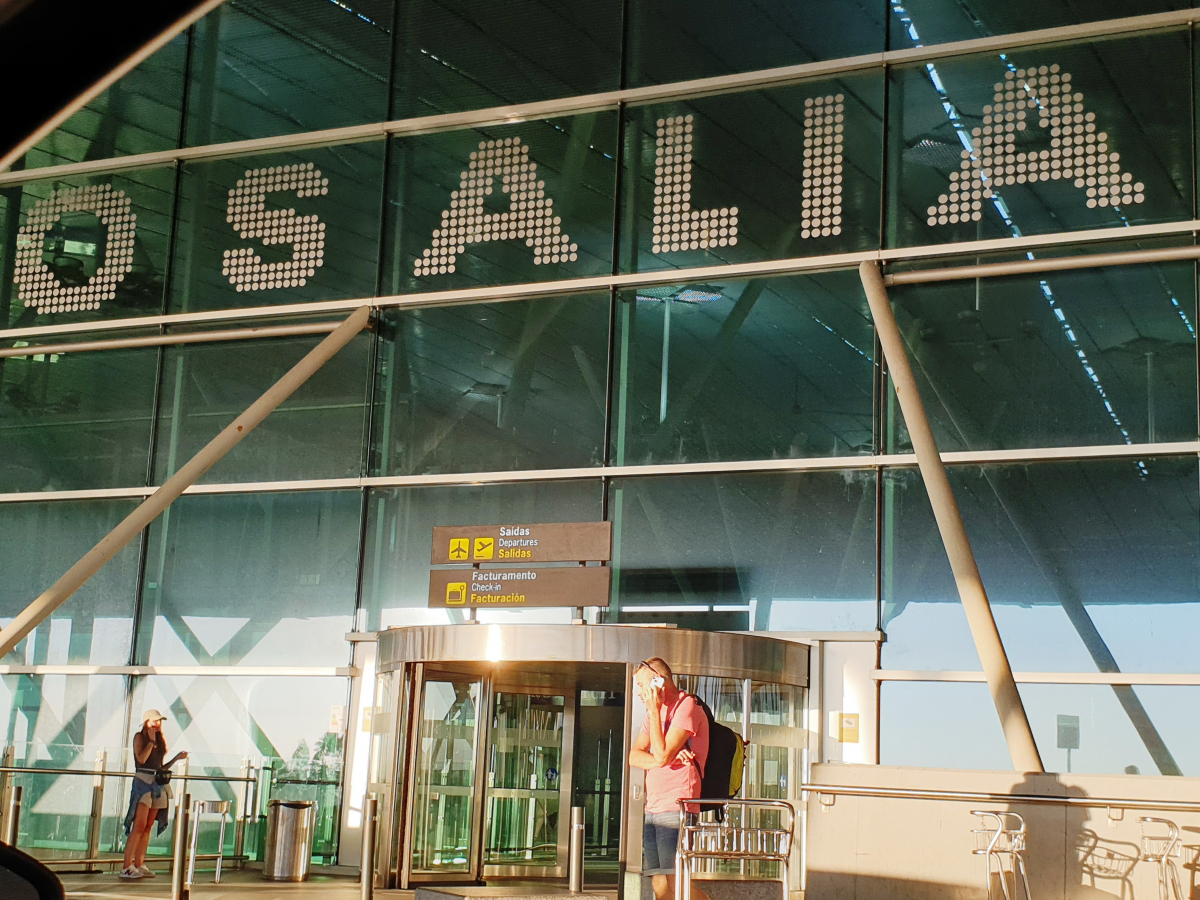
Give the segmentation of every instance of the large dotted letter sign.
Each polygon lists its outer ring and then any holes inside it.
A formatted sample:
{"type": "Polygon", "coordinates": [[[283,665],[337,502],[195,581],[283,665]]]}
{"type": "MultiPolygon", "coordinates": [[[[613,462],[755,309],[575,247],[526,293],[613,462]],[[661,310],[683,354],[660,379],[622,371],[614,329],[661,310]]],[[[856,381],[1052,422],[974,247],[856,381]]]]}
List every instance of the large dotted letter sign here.
{"type": "Polygon", "coordinates": [[[992,198],[994,190],[1008,185],[1051,180],[1073,180],[1075,187],[1086,190],[1088,208],[1136,204],[1144,202],[1144,185],[1121,170],[1118,153],[1110,151],[1106,132],[1097,132],[1094,113],[1085,111],[1083,94],[1074,90],[1072,76],[1055,65],[1006,71],[1004,82],[995,84],[994,104],[983,106],[983,126],[972,129],[972,151],[964,150],[960,172],[951,173],[949,191],[938,198],[938,204],[927,208],[927,224],[932,225],[981,220],[983,199],[992,198]],[[1016,151],[1017,132],[1026,131],[1029,111],[1037,110],[1039,128],[1051,130],[1051,149],[1016,151]]]}
{"type": "Polygon", "coordinates": [[[292,244],[293,250],[291,260],[267,263],[250,247],[224,251],[222,273],[238,291],[267,290],[303,286],[323,263],[325,224],[315,215],[297,216],[295,209],[266,209],[265,198],[268,193],[294,191],[301,198],[328,194],[328,180],[310,163],[247,170],[234,189],[228,191],[227,220],[243,240],[258,239],[263,245],[292,244]]]}
{"type": "Polygon", "coordinates": [[[691,184],[693,137],[693,115],[667,117],[657,121],[654,218],[653,223],[652,251],[656,253],[737,245],[738,207],[730,207],[696,210],[691,207],[691,184]]]}
{"type": "Polygon", "coordinates": [[[545,182],[537,177],[537,164],[530,161],[528,147],[521,144],[519,136],[504,139],[482,141],[470,157],[469,170],[461,173],[459,190],[452,191],[449,209],[442,210],[440,227],[432,231],[432,243],[414,261],[414,276],[454,273],[458,254],[464,253],[466,245],[494,241],[520,239],[533,249],[535,265],[575,261],[578,257],[578,248],[562,230],[560,217],[554,215],[553,199],[546,195],[545,182]],[[496,213],[483,212],[485,197],[492,194],[496,177],[501,178],[501,189],[509,198],[509,211],[496,213]]]}
{"type": "Polygon", "coordinates": [[[35,307],[39,314],[99,309],[101,300],[115,299],[117,285],[132,268],[136,216],[130,210],[130,197],[106,184],[62,189],[39,201],[30,209],[24,226],[18,230],[15,260],[14,282],[18,287],[18,295],[26,307],[35,307]],[[105,259],[85,285],[65,286],[43,260],[47,232],[66,214],[76,212],[95,214],[105,228],[105,259]]]}

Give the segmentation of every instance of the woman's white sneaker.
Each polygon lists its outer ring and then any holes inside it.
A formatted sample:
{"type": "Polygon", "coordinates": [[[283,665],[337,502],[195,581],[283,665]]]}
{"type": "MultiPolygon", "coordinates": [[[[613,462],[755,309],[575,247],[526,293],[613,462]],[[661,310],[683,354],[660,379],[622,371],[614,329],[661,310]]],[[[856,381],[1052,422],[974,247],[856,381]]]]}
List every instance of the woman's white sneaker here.
{"type": "Polygon", "coordinates": [[[136,867],[131,866],[127,867],[119,873],[119,878],[126,880],[136,880],[144,877],[143,873],[136,867]]]}
{"type": "Polygon", "coordinates": [[[156,874],[147,866],[143,864],[143,865],[136,867],[142,876],[146,878],[155,878],[156,874]]]}

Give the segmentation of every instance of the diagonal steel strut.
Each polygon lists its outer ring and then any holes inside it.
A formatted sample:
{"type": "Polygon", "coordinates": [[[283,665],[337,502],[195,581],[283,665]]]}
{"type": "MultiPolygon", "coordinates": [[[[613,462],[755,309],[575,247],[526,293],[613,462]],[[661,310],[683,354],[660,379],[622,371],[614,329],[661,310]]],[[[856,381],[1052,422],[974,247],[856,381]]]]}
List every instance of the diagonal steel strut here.
{"type": "Polygon", "coordinates": [[[882,275],[876,262],[867,260],[860,265],[860,275],[884,355],[949,561],[973,638],[1002,727],[1014,767],[1018,772],[1044,772],[1032,732],[990,605],[958,505],[953,493],[907,356],[882,275]]]}
{"type": "Polygon", "coordinates": [[[368,324],[371,313],[370,306],[362,306],[352,314],[249,407],[145,500],[47,590],[36,599],[0,632],[0,659],[7,654],[160,514],[300,387],[368,324]]]}

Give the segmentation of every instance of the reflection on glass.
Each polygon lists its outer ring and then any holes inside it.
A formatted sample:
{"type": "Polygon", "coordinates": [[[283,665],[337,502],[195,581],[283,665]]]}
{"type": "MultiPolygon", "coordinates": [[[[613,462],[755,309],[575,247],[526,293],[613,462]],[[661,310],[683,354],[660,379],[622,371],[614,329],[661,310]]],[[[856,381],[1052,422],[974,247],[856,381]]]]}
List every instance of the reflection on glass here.
{"type": "Polygon", "coordinates": [[[392,139],[383,292],[394,294],[611,274],[612,263],[617,114],[605,111],[560,119],[491,127],[484,131],[457,131],[392,139]]]}
{"type": "Polygon", "coordinates": [[[851,455],[873,452],[874,332],[856,272],[838,272],[813,276],[713,282],[643,288],[621,294],[618,306],[618,349],[614,406],[613,460],[618,464],[851,455]]]}
{"type": "MultiPolygon", "coordinates": [[[[951,466],[949,474],[1012,666],[1016,671],[1197,672],[1197,657],[1192,638],[1200,624],[1200,497],[1197,492],[1200,475],[1196,459],[1134,459],[981,467],[951,466]]],[[[981,669],[921,479],[914,470],[888,472],[884,486],[884,628],[889,638],[882,648],[884,669],[981,669]]]]}
{"type": "MultiPolygon", "coordinates": [[[[927,411],[941,451],[1190,440],[1197,434],[1195,292],[1191,262],[1052,273],[1047,275],[893,288],[891,294],[900,328],[911,337],[908,345],[927,411]]],[[[889,398],[892,427],[888,434],[888,452],[911,452],[896,403],[889,398]]]]}
{"type": "Polygon", "coordinates": [[[897,186],[898,197],[888,205],[887,246],[909,246],[1189,219],[1192,207],[1190,31],[1184,29],[1102,41],[986,54],[890,68],[893,85],[889,134],[897,138],[888,162],[888,184],[897,186]]]}
{"type": "Polygon", "coordinates": [[[614,526],[614,578],[621,622],[678,622],[680,626],[709,630],[872,630],[877,626],[875,594],[875,475],[870,471],[849,470],[842,472],[685,476],[612,480],[610,508],[614,526]]]}
{"type": "Polygon", "coordinates": [[[878,246],[883,104],[883,75],[875,72],[826,81],[631,108],[627,113],[622,205],[621,270],[627,272],[726,264],[874,248],[878,246]]]}
{"type": "Polygon", "coordinates": [[[602,463],[610,296],[606,293],[504,303],[387,313],[382,320],[376,384],[373,474],[389,475],[593,466],[602,463]]]}
{"type": "Polygon", "coordinates": [[[368,505],[362,605],[368,612],[368,629],[415,624],[443,624],[460,619],[448,619],[445,611],[427,609],[432,528],[437,525],[519,522],[543,523],[599,520],[601,513],[601,488],[596,481],[575,480],[569,481],[481,485],[413,487],[370,491],[367,497],[368,505]]]}
{"type": "Polygon", "coordinates": [[[573,806],[584,806],[587,831],[585,849],[589,882],[596,876],[604,877],[614,871],[619,857],[622,780],[625,769],[623,751],[624,717],[624,694],[610,691],[581,690],[576,716],[577,727],[573,806]]]}
{"type": "Polygon", "coordinates": [[[487,779],[487,824],[484,863],[547,866],[558,866],[559,803],[563,767],[562,748],[565,696],[505,693],[498,691],[495,696],[487,779]]]}
{"type": "MultiPolygon", "coordinates": [[[[361,473],[367,385],[370,373],[371,335],[363,332],[326,363],[260,425],[201,477],[200,483],[219,483],[356,477],[361,473]]],[[[164,358],[155,483],[162,483],[290,369],[322,339],[323,335],[266,341],[244,341],[167,348],[164,358]]]]}
{"type": "Polygon", "coordinates": [[[424,684],[416,765],[413,809],[412,870],[416,872],[469,872],[472,866],[469,857],[474,801],[477,730],[481,682],[430,679],[424,684]]]}

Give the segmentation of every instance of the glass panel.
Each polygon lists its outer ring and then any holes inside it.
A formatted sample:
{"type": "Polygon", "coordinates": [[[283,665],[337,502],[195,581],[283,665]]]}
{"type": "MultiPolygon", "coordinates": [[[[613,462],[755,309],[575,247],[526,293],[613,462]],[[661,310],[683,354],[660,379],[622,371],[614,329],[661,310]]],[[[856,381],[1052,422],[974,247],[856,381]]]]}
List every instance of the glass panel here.
{"type": "Polygon", "coordinates": [[[613,480],[610,508],[614,526],[614,575],[621,622],[670,622],[705,630],[873,630],[876,626],[875,577],[875,475],[870,471],[849,470],[842,472],[685,476],[613,480]]]}
{"type": "Polygon", "coordinates": [[[317,300],[372,296],[376,289],[384,142],[367,143],[183,165],[177,247],[169,307],[171,312],[190,312],[237,307],[304,303],[317,300]]]}
{"type": "MultiPolygon", "coordinates": [[[[0,709],[5,710],[3,743],[14,748],[14,766],[94,770],[97,754],[109,751],[110,768],[120,768],[119,749],[125,721],[124,677],[115,675],[5,675],[0,678],[0,709]]],[[[92,803],[92,777],[70,775],[14,775],[12,783],[24,788],[17,846],[41,858],[86,855],[92,803]]],[[[108,780],[102,818],[101,849],[116,849],[118,816],[123,819],[128,798],[128,782],[108,780]]]]}
{"type": "MultiPolygon", "coordinates": [[[[244,759],[271,769],[266,794],[258,799],[263,813],[270,798],[316,800],[317,812],[313,856],[318,863],[336,862],[345,735],[343,714],[349,695],[349,679],[336,677],[186,676],[154,676],[139,680],[133,692],[132,709],[156,708],[168,715],[167,738],[171,751],[188,750],[190,770],[235,773],[244,759]]],[[[194,798],[233,799],[225,787],[188,783],[194,798]]],[[[246,844],[261,860],[266,827],[260,826],[247,836],[246,844]]],[[[155,840],[163,855],[170,855],[170,831],[155,840]]]]}
{"type": "Polygon", "coordinates": [[[383,121],[387,114],[387,73],[391,42],[392,3],[387,0],[358,0],[352,5],[321,0],[235,0],[219,6],[196,26],[187,118],[187,145],[194,146],[383,121]]]}
{"type": "Polygon", "coordinates": [[[383,316],[376,388],[374,473],[388,475],[595,466],[602,462],[610,297],[606,294],[561,296],[552,299],[391,312],[383,316]]]}
{"type": "Polygon", "coordinates": [[[618,0],[583,0],[549,7],[538,0],[506,0],[502,3],[476,3],[465,0],[418,1],[399,4],[392,118],[424,116],[608,91],[619,88],[622,3],[618,0]]]}
{"type": "Polygon", "coordinates": [[[45,491],[140,486],[145,484],[159,350],[143,349],[57,354],[0,359],[0,491],[45,491]]]}
{"type": "MultiPolygon", "coordinates": [[[[90,501],[62,501],[0,504],[0,545],[3,549],[3,576],[0,580],[0,625],[6,625],[102,539],[135,508],[137,501],[98,500],[90,501]]],[[[139,540],[127,545],[2,660],[7,665],[127,665],[130,660],[136,577],[139,566],[139,540]]]]}
{"type": "MultiPolygon", "coordinates": [[[[396,626],[461,622],[459,610],[428,610],[429,568],[433,525],[506,523],[511,522],[543,523],[600,520],[602,494],[597,480],[372,490],[368,494],[367,543],[364,556],[362,606],[368,611],[366,629],[373,630],[396,626]]],[[[520,617],[520,621],[542,621],[532,609],[527,617],[522,610],[505,614],[520,617]]]]}
{"type": "MultiPolygon", "coordinates": [[[[1026,672],[1053,671],[1198,672],[1193,636],[1200,627],[1200,529],[1198,516],[1200,472],[1195,458],[1148,459],[976,467],[951,466],[949,474],[1013,669],[1026,672]]],[[[884,669],[981,669],[922,483],[915,470],[887,472],[884,484],[884,628],[889,637],[882,650],[884,669]]]]}
{"type": "Polygon", "coordinates": [[[485,864],[547,866],[559,865],[558,853],[561,777],[563,771],[562,744],[565,696],[496,692],[494,701],[494,714],[488,765],[485,864]]]}
{"type": "Polygon", "coordinates": [[[856,4],[852,9],[837,0],[810,0],[801,6],[782,0],[703,0],[697,3],[684,0],[636,0],[628,6],[631,20],[627,68],[629,86],[671,82],[880,52],[884,44],[885,6],[881,4],[856,4]]]}
{"type": "Polygon", "coordinates": [[[1191,219],[1193,199],[1189,33],[1186,29],[1070,46],[1063,45],[953,59],[892,69],[893,97],[889,135],[896,137],[888,161],[888,182],[899,194],[889,202],[888,246],[905,246],[1191,219]]]}
{"type": "Polygon", "coordinates": [[[617,113],[608,111],[571,117],[491,127],[484,131],[457,131],[395,139],[392,147],[383,293],[424,292],[483,285],[552,280],[611,274],[612,265],[617,113]]]}
{"type": "Polygon", "coordinates": [[[653,286],[621,294],[618,315],[613,458],[616,465],[629,464],[865,454],[873,450],[874,332],[856,272],[837,272],[805,277],[720,281],[689,285],[653,286]]]}
{"type": "MultiPolygon", "coordinates": [[[[1050,771],[1104,774],[1181,774],[1195,777],[1200,767],[1194,711],[1200,692],[1195,686],[1135,686],[1020,684],[1019,688],[1045,766],[1050,771]],[[1078,721],[1079,747],[1070,752],[1070,769],[1066,747],[1059,747],[1058,716],[1070,716],[1078,721]],[[1135,727],[1126,708],[1131,699],[1146,711],[1152,726],[1135,727]],[[1149,733],[1157,735],[1160,749],[1150,751],[1149,733]]],[[[1010,769],[1011,765],[996,712],[985,684],[884,682],[881,686],[880,760],[882,764],[971,769],[1010,769]]]]}
{"type": "MultiPolygon", "coordinates": [[[[366,331],[345,346],[261,424],[202,477],[199,483],[219,483],[357,477],[361,474],[365,424],[364,420],[372,338],[366,331]]],[[[315,335],[267,341],[244,341],[171,347],[165,351],[155,483],[162,483],[285,374],[326,335],[315,335]]]]}
{"type": "Polygon", "coordinates": [[[180,135],[180,118],[183,99],[184,71],[190,31],[178,35],[80,110],[25,155],[24,166],[30,168],[104,159],[177,148],[180,135]]]}
{"type": "Polygon", "coordinates": [[[8,188],[0,193],[0,251],[8,277],[0,280],[0,326],[8,328],[57,325],[161,313],[172,215],[175,174],[171,167],[89,176],[70,176],[8,188]]]}
{"type": "Polygon", "coordinates": [[[1142,15],[1189,8],[1188,0],[1140,0],[1135,10],[1121,0],[1090,0],[1085,5],[1066,0],[974,3],[968,6],[954,0],[890,0],[892,16],[888,32],[890,49],[906,49],[918,46],[964,40],[1120,18],[1133,14],[1142,15]]]}
{"type": "Polygon", "coordinates": [[[413,806],[412,872],[468,872],[473,869],[469,857],[474,804],[477,730],[481,682],[430,678],[424,684],[416,762],[413,806]]]}
{"type": "Polygon", "coordinates": [[[349,649],[342,636],[352,628],[359,540],[360,496],[357,491],[190,496],[179,499],[152,525],[139,637],[139,655],[147,665],[347,665],[349,649]]]}
{"type": "Polygon", "coordinates": [[[1012,764],[998,716],[986,683],[947,683],[885,682],[880,685],[880,761],[881,765],[961,769],[1012,770],[1012,764]]]}
{"type": "Polygon", "coordinates": [[[878,244],[884,84],[881,74],[875,72],[748,93],[729,94],[634,108],[627,113],[622,206],[621,271],[628,272],[736,263],[877,248],[878,244]]]}
{"type": "Polygon", "coordinates": [[[678,688],[683,691],[704,700],[712,712],[715,720],[726,725],[740,735],[743,731],[744,712],[743,681],[739,679],[710,676],[698,676],[677,674],[674,679],[678,688]]]}
{"type": "MultiPolygon", "coordinates": [[[[890,292],[901,329],[912,337],[908,347],[941,451],[1194,440],[1197,432],[1195,294],[1192,262],[1145,267],[1126,266],[1021,277],[892,288],[890,292]]],[[[895,399],[889,395],[889,411],[899,433],[889,432],[889,452],[910,451],[895,399]]]]}
{"type": "Polygon", "coordinates": [[[573,805],[584,807],[587,832],[585,847],[587,881],[609,883],[618,871],[620,840],[622,781],[625,768],[623,740],[624,728],[624,692],[581,689],[576,715],[577,726],[573,805]]]}

